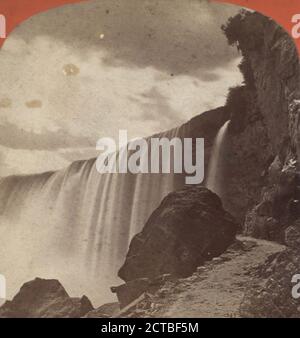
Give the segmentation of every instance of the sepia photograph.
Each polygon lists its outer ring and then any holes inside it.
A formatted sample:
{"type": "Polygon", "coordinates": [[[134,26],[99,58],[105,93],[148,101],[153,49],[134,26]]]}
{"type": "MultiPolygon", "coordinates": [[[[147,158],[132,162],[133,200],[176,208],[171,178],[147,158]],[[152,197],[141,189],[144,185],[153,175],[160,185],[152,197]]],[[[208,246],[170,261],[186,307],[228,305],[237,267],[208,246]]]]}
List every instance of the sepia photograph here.
{"type": "MultiPolygon", "coordinates": [[[[132,335],[139,328],[132,322],[120,327],[114,319],[157,318],[149,332],[170,332],[170,327],[160,325],[159,318],[300,318],[300,70],[299,63],[300,13],[289,18],[290,32],[282,23],[251,6],[252,1],[166,0],[81,0],[14,1],[0,0],[0,320],[7,318],[89,318],[110,319],[99,326],[101,333],[121,333],[132,335]]],[[[184,321],[172,324],[172,332],[197,333],[202,323],[184,321]]]]}

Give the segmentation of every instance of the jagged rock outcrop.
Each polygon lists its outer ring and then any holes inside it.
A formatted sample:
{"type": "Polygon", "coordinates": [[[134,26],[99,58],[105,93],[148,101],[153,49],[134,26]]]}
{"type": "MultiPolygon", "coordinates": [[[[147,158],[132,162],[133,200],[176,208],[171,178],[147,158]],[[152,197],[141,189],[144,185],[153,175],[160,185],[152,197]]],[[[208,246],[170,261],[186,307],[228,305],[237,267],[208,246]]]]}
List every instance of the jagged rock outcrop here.
{"type": "Polygon", "coordinates": [[[199,186],[194,186],[170,193],[162,202],[160,206],[153,212],[142,231],[133,238],[124,264],[119,271],[119,276],[127,282],[139,278],[151,278],[168,273],[177,276],[187,276],[193,273],[197,267],[213,257],[220,255],[234,240],[237,229],[237,225],[232,216],[223,209],[221,200],[218,196],[207,189],[199,186]]]}
{"type": "Polygon", "coordinates": [[[108,303],[101,306],[100,307],[89,312],[83,317],[85,318],[110,318],[116,316],[120,310],[120,304],[117,302],[113,302],[115,303],[108,303]]]}
{"type": "Polygon", "coordinates": [[[243,57],[240,68],[244,76],[244,85],[230,90],[226,106],[231,113],[231,122],[228,135],[228,150],[226,174],[226,184],[224,194],[224,205],[231,213],[242,221],[245,220],[245,231],[246,235],[275,240],[283,241],[285,228],[300,216],[298,183],[299,177],[299,163],[300,145],[299,141],[300,83],[300,71],[298,53],[290,36],[272,20],[258,13],[243,12],[230,20],[223,28],[230,44],[236,44],[243,57]]]}
{"type": "Polygon", "coordinates": [[[43,279],[37,278],[35,280],[25,283],[21,288],[18,294],[14,297],[12,301],[7,301],[0,309],[0,318],[78,318],[93,310],[93,306],[86,296],[79,298],[71,298],[58,280],[43,279]]]}

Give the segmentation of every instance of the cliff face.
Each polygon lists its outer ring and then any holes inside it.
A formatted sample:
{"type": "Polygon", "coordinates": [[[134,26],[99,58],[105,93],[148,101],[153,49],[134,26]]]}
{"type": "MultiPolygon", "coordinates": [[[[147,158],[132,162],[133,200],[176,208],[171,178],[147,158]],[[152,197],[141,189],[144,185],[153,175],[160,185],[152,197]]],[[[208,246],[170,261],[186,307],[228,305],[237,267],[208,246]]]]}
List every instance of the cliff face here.
{"type": "Polygon", "coordinates": [[[257,13],[242,13],[235,17],[223,28],[230,44],[236,44],[243,57],[240,67],[245,79],[243,86],[231,89],[228,97],[227,108],[231,113],[231,122],[228,139],[227,157],[226,182],[224,203],[226,208],[243,222],[245,220],[245,234],[272,239],[280,239],[282,232],[289,222],[298,217],[297,170],[300,153],[299,141],[300,77],[298,54],[292,40],[284,30],[271,20],[257,13]]]}

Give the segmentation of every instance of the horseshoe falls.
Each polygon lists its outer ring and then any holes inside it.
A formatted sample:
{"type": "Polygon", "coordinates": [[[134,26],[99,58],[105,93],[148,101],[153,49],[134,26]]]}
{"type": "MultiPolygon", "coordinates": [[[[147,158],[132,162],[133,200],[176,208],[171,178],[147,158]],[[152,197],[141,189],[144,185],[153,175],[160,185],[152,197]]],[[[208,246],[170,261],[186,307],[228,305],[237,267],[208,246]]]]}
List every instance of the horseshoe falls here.
{"type": "MultiPolygon", "coordinates": [[[[71,296],[86,294],[97,305],[114,299],[114,295],[110,293],[110,287],[121,282],[116,275],[125,258],[131,238],[141,230],[150,215],[169,192],[181,187],[185,182],[180,174],[100,174],[96,169],[96,158],[91,160],[74,162],[68,168],[59,171],[27,176],[12,176],[0,179],[0,273],[6,276],[8,299],[13,297],[23,283],[37,277],[59,279],[71,296]]],[[[186,124],[181,127],[155,136],[159,138],[188,137],[190,125],[186,124]]]]}

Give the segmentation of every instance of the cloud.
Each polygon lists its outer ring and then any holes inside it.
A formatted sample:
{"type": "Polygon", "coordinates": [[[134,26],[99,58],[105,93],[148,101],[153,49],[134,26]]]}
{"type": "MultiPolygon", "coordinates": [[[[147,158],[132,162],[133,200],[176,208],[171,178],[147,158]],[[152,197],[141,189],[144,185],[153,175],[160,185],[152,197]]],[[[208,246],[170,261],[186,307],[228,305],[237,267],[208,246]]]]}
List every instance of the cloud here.
{"type": "Polygon", "coordinates": [[[109,66],[116,66],[123,65],[142,68],[150,66],[160,70],[174,74],[192,74],[194,70],[201,69],[205,70],[224,65],[236,57],[236,51],[228,45],[220,29],[221,24],[227,21],[228,17],[236,13],[239,7],[223,4],[216,4],[203,0],[96,0],[76,5],[69,5],[52,10],[34,17],[23,24],[21,29],[17,29],[17,35],[29,43],[36,36],[50,36],[81,51],[81,55],[84,59],[87,53],[92,49],[96,51],[106,51],[107,55],[103,60],[109,66]]]}
{"type": "Polygon", "coordinates": [[[167,97],[162,94],[157,87],[153,86],[151,89],[144,92],[139,95],[139,97],[135,97],[129,98],[134,102],[138,103],[142,108],[142,113],[137,118],[148,123],[149,121],[157,123],[158,122],[162,127],[166,129],[170,129],[173,127],[174,119],[179,124],[185,122],[182,114],[171,107],[167,97]]]}
{"type": "Polygon", "coordinates": [[[220,75],[212,72],[203,72],[201,75],[201,80],[207,82],[214,82],[219,80],[220,79],[220,75]]]}
{"type": "Polygon", "coordinates": [[[0,177],[3,177],[11,175],[25,175],[35,173],[41,173],[47,171],[58,170],[66,167],[71,163],[63,157],[59,151],[32,150],[14,149],[4,147],[0,145],[0,177]]]}
{"type": "Polygon", "coordinates": [[[147,136],[177,126],[186,120],[206,110],[223,104],[227,88],[240,82],[240,73],[236,66],[236,61],[229,63],[226,68],[221,67],[209,72],[210,78],[202,81],[195,71],[194,76],[184,75],[172,76],[155,68],[109,67],[98,60],[106,53],[91,51],[85,59],[81,59],[80,50],[75,50],[50,37],[37,37],[27,44],[17,36],[11,35],[0,54],[1,67],[0,72],[0,91],[4,97],[10,97],[10,105],[0,110],[1,138],[2,144],[22,149],[55,149],[69,147],[79,147],[94,146],[99,138],[105,136],[116,137],[120,128],[128,130],[131,137],[147,136]],[[65,65],[75,65],[70,68],[78,70],[75,75],[65,76],[65,65]]]}
{"type": "Polygon", "coordinates": [[[25,175],[35,173],[41,173],[47,171],[51,171],[63,169],[75,161],[88,159],[97,157],[100,154],[93,148],[83,148],[79,149],[73,148],[54,150],[41,150],[19,149],[14,149],[6,147],[0,145],[0,177],[3,177],[11,175],[25,175]]]}
{"type": "Polygon", "coordinates": [[[91,145],[88,139],[84,139],[81,137],[77,137],[71,134],[66,132],[66,130],[60,129],[56,131],[50,131],[45,129],[44,128],[40,134],[32,132],[27,131],[9,122],[5,122],[0,125],[0,145],[14,149],[42,150],[52,150],[71,147],[81,147],[91,145]]]}
{"type": "Polygon", "coordinates": [[[174,127],[202,112],[224,104],[228,88],[241,82],[241,75],[237,67],[239,55],[230,47],[220,29],[221,24],[237,11],[236,7],[195,0],[94,0],[75,5],[69,5],[34,16],[16,28],[5,42],[0,54],[0,142],[10,155],[5,157],[7,173],[11,167],[13,172],[34,170],[35,157],[38,170],[52,170],[63,164],[92,155],[97,141],[101,137],[118,137],[119,129],[127,129],[129,138],[148,136],[174,127]],[[28,164],[27,169],[22,168],[22,153],[28,164]]]}

